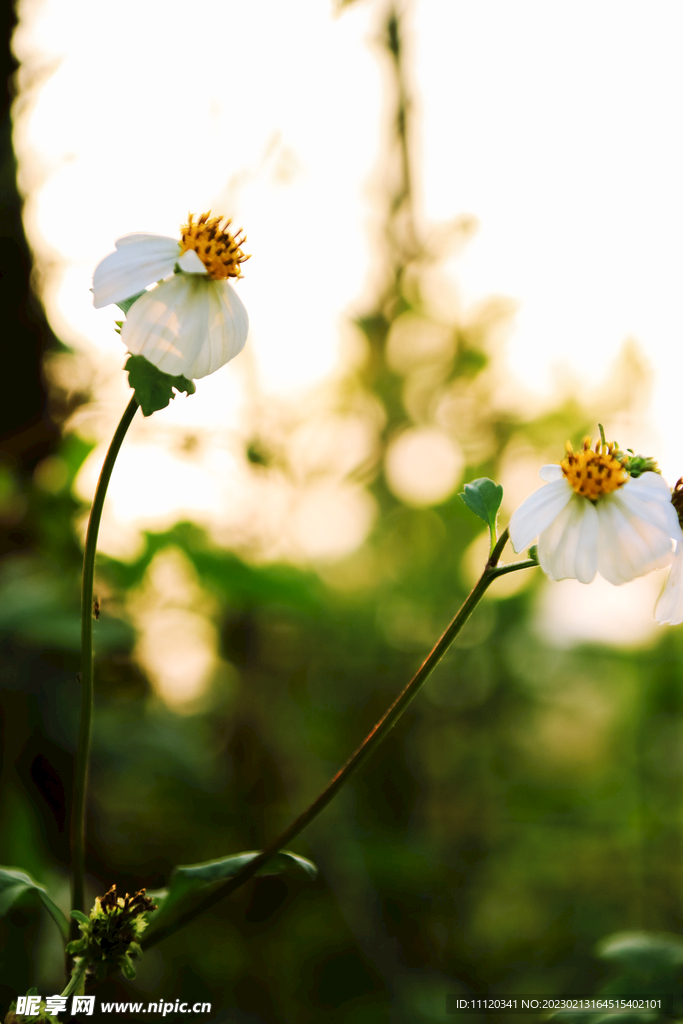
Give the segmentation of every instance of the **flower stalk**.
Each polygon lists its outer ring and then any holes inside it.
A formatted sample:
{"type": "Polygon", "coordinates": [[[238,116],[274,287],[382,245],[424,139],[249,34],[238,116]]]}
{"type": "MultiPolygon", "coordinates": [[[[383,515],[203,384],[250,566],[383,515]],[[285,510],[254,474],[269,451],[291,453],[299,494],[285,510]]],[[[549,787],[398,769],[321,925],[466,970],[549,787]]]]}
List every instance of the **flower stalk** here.
{"type": "Polygon", "coordinates": [[[142,950],[150,948],[186,925],[248,881],[266,862],[286,846],[314,820],[376,749],[407,708],[460,632],[492,582],[499,576],[522,569],[535,566],[539,563],[533,558],[502,566],[497,565],[509,537],[507,528],[496,543],[479,580],[455,616],[412,679],[389,707],[365,739],[310,806],[283,830],[260,855],[251,860],[242,870],[192,908],[164,927],[156,930],[141,942],[142,950]]]}
{"type": "MultiPolygon", "coordinates": [[[[99,477],[89,518],[84,551],[81,608],[81,713],[78,742],[75,761],[75,778],[71,836],[73,869],[72,886],[72,909],[82,912],[84,907],[85,845],[85,829],[86,799],[91,741],[94,688],[93,683],[93,607],[94,573],[97,541],[105,497],[115,462],[122,443],[138,407],[137,399],[133,397],[126,408],[108,449],[99,477]]],[[[74,921],[72,939],[78,936],[78,923],[74,921]]]]}
{"type": "Polygon", "coordinates": [[[69,997],[73,995],[82,995],[85,990],[85,981],[87,969],[89,965],[87,960],[81,958],[76,964],[73,972],[61,994],[62,997],[69,997]]]}

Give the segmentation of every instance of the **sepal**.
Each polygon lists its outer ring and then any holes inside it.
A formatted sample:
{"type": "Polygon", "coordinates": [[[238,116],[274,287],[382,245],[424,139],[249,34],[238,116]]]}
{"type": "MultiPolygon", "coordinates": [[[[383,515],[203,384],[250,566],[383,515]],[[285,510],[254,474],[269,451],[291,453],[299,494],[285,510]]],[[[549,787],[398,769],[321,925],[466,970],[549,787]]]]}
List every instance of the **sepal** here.
{"type": "Polygon", "coordinates": [[[124,314],[127,314],[129,310],[134,303],[139,298],[147,292],[144,290],[128,298],[116,303],[117,306],[122,310],[124,314]]]}
{"type": "Polygon", "coordinates": [[[66,947],[66,953],[72,956],[83,953],[87,949],[88,943],[87,938],[80,938],[82,939],[71,940],[66,947]]]}
{"type": "Polygon", "coordinates": [[[647,472],[655,472],[661,475],[661,471],[656,461],[652,458],[634,454],[630,448],[620,461],[624,469],[628,472],[631,477],[635,479],[647,472]]]}

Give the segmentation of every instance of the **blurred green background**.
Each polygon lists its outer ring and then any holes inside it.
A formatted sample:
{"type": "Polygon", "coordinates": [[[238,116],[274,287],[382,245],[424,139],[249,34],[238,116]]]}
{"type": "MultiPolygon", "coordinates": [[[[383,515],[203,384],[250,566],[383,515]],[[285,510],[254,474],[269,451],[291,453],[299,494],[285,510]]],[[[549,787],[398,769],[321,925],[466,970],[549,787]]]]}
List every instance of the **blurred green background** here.
{"type": "MultiPolygon", "coordinates": [[[[595,992],[614,972],[593,953],[599,938],[624,928],[677,932],[681,925],[680,887],[683,709],[680,630],[663,628],[645,649],[625,652],[597,644],[557,648],[531,628],[541,571],[533,570],[492,592],[381,750],[292,848],[316,862],[320,876],[313,886],[276,877],[259,879],[145,956],[135,983],[113,978],[98,990],[100,998],[210,1001],[218,1022],[428,1022],[445,1020],[445,994],[595,992]]],[[[398,20],[391,14],[385,27],[385,57],[393,69],[393,137],[387,151],[385,241],[377,299],[356,323],[364,355],[335,398],[338,413],[371,415],[377,426],[376,456],[356,474],[375,499],[381,514],[362,548],[319,571],[246,563],[188,522],[147,537],[144,553],[131,563],[100,557],[96,585],[103,607],[96,629],[96,718],[89,820],[88,869],[92,896],[116,884],[125,891],[164,886],[173,867],[263,846],[317,794],[416,669],[472,585],[472,547],[481,527],[455,494],[440,504],[419,508],[403,504],[386,483],[382,458],[391,439],[414,424],[429,425],[447,403],[449,429],[467,458],[464,480],[497,475],[502,454],[516,445],[538,455],[538,465],[627,407],[642,369],[632,351],[622,359],[619,403],[607,393],[599,410],[571,399],[539,419],[525,420],[499,403],[500,349],[510,306],[496,299],[450,324],[438,322],[421,289],[422,275],[439,260],[439,248],[416,234],[410,176],[410,122],[398,20]],[[169,570],[189,581],[194,606],[218,634],[220,658],[211,687],[195,705],[176,712],[161,700],[135,658],[135,614],[169,570]]],[[[0,652],[3,686],[3,769],[0,799],[0,863],[25,868],[68,905],[68,820],[78,707],[80,546],[74,524],[84,511],[70,487],[90,448],[80,437],[59,429],[73,410],[58,391],[45,396],[37,369],[43,354],[60,350],[27,283],[30,263],[22,231],[7,117],[3,129],[1,256],[6,334],[17,362],[5,415],[0,491],[3,530],[0,572],[0,652]]],[[[62,990],[62,960],[53,923],[29,907],[14,910],[2,923],[1,1005],[34,983],[44,995],[62,990]]],[[[245,449],[255,474],[288,473],[287,439],[252,436],[245,449]]],[[[453,230],[466,240],[465,222],[453,230]]]]}

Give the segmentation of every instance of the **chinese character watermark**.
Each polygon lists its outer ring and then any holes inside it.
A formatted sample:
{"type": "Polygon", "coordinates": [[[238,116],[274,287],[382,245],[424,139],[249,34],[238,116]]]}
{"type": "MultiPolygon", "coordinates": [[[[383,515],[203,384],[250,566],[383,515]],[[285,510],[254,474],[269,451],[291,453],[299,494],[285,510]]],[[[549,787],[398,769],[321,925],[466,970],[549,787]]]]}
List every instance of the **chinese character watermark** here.
{"type": "Polygon", "coordinates": [[[72,1002],[72,1014],[80,1013],[84,1013],[87,1015],[92,1015],[94,1010],[95,1000],[96,996],[74,996],[72,1002]]]}
{"type": "MultiPolygon", "coordinates": [[[[39,995],[18,995],[16,1009],[16,1014],[29,1017],[39,1015],[41,1011],[41,1005],[44,999],[39,995]]],[[[71,1015],[80,1014],[93,1015],[96,996],[89,996],[77,995],[72,997],[71,1015]]],[[[67,997],[56,995],[45,997],[43,1012],[56,1017],[58,1013],[65,1012],[67,1008],[67,997]]]]}

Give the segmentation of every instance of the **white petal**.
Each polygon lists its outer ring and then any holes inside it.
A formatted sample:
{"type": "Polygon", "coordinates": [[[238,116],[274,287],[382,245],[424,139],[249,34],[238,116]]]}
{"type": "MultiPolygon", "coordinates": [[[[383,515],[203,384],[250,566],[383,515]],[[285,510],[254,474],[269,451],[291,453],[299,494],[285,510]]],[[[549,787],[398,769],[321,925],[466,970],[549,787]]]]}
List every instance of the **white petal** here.
{"type": "Polygon", "coordinates": [[[533,493],[516,509],[511,518],[509,526],[510,536],[514,550],[519,553],[523,550],[542,532],[547,528],[572,498],[574,491],[563,475],[562,478],[550,483],[533,493]]]}
{"type": "Polygon", "coordinates": [[[206,274],[208,273],[207,269],[195,250],[189,249],[177,260],[178,264],[183,272],[187,273],[206,274]]]}
{"type": "Polygon", "coordinates": [[[649,500],[657,500],[665,502],[671,502],[671,490],[668,484],[661,474],[649,471],[636,478],[630,478],[622,490],[628,489],[632,491],[637,491],[642,495],[647,496],[649,500]]]}
{"type": "Polygon", "coordinates": [[[670,537],[677,540],[680,535],[680,528],[677,514],[671,502],[671,492],[666,482],[661,475],[653,472],[647,472],[638,478],[629,480],[614,496],[631,514],[643,519],[664,532],[670,537]]]}
{"type": "Polygon", "coordinates": [[[208,303],[206,294],[197,297],[195,286],[198,278],[182,274],[175,274],[140,298],[130,309],[122,328],[121,339],[132,354],[141,354],[165,373],[189,376],[189,371],[207,335],[208,303]]]}
{"type": "Polygon", "coordinates": [[[248,331],[248,317],[242,302],[227,282],[210,280],[200,275],[176,274],[140,298],[130,309],[122,329],[121,338],[131,353],[142,355],[164,372],[194,379],[210,374],[239,353],[245,344],[248,331]]]}
{"type": "MultiPolygon", "coordinates": [[[[616,586],[671,563],[673,555],[672,529],[661,529],[651,521],[652,509],[650,503],[634,500],[624,493],[628,484],[624,488],[598,500],[597,507],[600,528],[598,570],[603,577],[616,586]]],[[[677,534],[680,538],[680,526],[677,534]]]]}
{"type": "Polygon", "coordinates": [[[168,236],[159,236],[144,232],[140,233],[130,233],[124,236],[119,237],[115,242],[115,248],[119,249],[128,244],[148,241],[150,239],[159,239],[161,238],[168,239],[168,236]]]}
{"type": "Polygon", "coordinates": [[[683,543],[679,541],[673,563],[663,591],[657,603],[655,610],[655,620],[661,624],[670,624],[675,625],[683,622],[683,543]]]}
{"type": "Polygon", "coordinates": [[[126,299],[144,290],[147,286],[167,277],[172,273],[179,256],[179,244],[176,239],[148,234],[132,234],[116,240],[116,251],[105,257],[96,267],[93,277],[94,306],[98,308],[126,299]]]}
{"type": "Polygon", "coordinates": [[[564,474],[560,465],[556,463],[544,465],[539,472],[539,477],[546,482],[554,482],[563,478],[564,474]]]}
{"type": "Polygon", "coordinates": [[[199,353],[191,369],[191,374],[194,379],[209,375],[240,353],[244,347],[247,338],[249,325],[247,311],[239,296],[227,281],[214,281],[208,283],[209,308],[208,329],[208,339],[199,353]]]}
{"type": "Polygon", "coordinates": [[[597,569],[597,559],[599,527],[596,509],[590,501],[575,494],[550,525],[539,537],[538,552],[540,565],[552,580],[574,578],[583,583],[589,583],[594,579],[597,569]]]}

